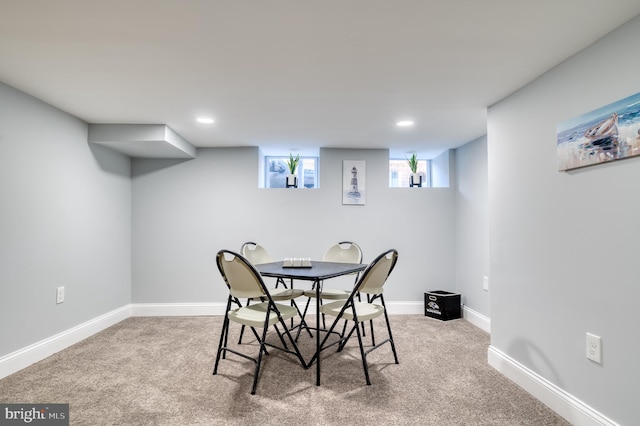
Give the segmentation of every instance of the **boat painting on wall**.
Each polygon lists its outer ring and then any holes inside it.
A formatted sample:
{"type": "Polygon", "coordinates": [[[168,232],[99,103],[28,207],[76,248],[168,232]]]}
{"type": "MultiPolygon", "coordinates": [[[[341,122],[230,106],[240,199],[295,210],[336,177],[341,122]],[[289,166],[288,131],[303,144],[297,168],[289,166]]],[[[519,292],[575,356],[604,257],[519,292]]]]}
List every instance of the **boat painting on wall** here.
{"type": "Polygon", "coordinates": [[[640,93],[634,95],[561,123],[557,127],[557,142],[558,170],[563,171],[640,155],[640,93]]]}

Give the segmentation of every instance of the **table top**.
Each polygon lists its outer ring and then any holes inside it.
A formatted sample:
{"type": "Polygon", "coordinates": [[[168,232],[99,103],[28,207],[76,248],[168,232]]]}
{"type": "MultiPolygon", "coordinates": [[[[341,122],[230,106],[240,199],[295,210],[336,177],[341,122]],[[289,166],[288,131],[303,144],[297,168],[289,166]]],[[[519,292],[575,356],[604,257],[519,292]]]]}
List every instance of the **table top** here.
{"type": "Polygon", "coordinates": [[[260,272],[262,276],[280,278],[288,278],[300,280],[306,280],[313,281],[322,280],[358,272],[366,269],[367,265],[365,264],[344,263],[334,262],[311,261],[311,267],[283,267],[283,261],[255,265],[256,269],[260,272]]]}

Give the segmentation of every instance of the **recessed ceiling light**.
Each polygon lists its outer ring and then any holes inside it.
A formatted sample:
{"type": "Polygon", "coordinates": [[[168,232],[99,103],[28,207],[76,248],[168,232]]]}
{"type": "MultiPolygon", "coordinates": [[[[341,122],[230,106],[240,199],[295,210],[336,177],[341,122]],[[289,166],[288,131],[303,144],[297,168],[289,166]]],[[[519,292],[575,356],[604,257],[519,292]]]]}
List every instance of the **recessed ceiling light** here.
{"type": "Polygon", "coordinates": [[[410,120],[404,120],[396,122],[396,126],[401,127],[410,127],[415,125],[414,121],[410,120]]]}
{"type": "Polygon", "coordinates": [[[208,124],[212,124],[214,123],[214,119],[213,118],[205,117],[201,117],[197,118],[197,120],[199,123],[208,124]]]}

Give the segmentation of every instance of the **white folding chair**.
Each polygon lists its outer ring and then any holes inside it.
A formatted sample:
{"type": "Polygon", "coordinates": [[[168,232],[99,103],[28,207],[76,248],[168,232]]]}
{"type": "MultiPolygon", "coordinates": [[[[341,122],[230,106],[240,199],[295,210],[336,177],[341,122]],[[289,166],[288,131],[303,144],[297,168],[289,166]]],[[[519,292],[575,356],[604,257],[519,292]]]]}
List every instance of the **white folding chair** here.
{"type": "MultiPolygon", "coordinates": [[[[293,289],[293,283],[288,287],[282,278],[278,278],[276,282],[275,287],[269,288],[269,292],[274,301],[290,301],[291,305],[300,313],[299,309],[294,299],[303,295],[303,289],[293,289]],[[281,284],[283,288],[277,288],[281,284]]],[[[264,247],[254,242],[245,242],[241,247],[241,253],[251,264],[256,265],[273,262],[274,260],[264,247]]],[[[245,328],[246,327],[242,327],[238,343],[241,343],[245,328]]],[[[302,320],[299,326],[308,330],[306,323],[302,320]]],[[[247,305],[251,304],[251,299],[247,299],[247,305]]],[[[290,330],[294,328],[292,318],[290,330]]]]}
{"type": "Polygon", "coordinates": [[[355,331],[357,336],[367,385],[371,385],[366,357],[370,352],[380,347],[386,343],[390,343],[395,363],[399,363],[384,300],[383,291],[384,284],[397,263],[398,253],[395,249],[391,249],[379,255],[364,271],[351,293],[346,300],[340,300],[321,305],[320,310],[323,314],[335,317],[334,321],[323,339],[319,349],[309,363],[310,366],[319,355],[321,351],[337,344],[338,352],[342,350],[355,331]],[[376,345],[374,340],[370,349],[365,352],[359,325],[369,320],[373,325],[373,319],[384,315],[387,329],[388,338],[376,345]],[[338,340],[326,346],[325,345],[340,320],[353,321],[353,326],[347,334],[343,332],[338,340]],[[367,302],[358,301],[358,293],[368,294],[367,302]],[[380,303],[374,303],[377,299],[380,303]]]}
{"type": "MultiPolygon", "coordinates": [[[[361,248],[355,242],[344,241],[336,244],[330,247],[325,252],[321,261],[341,263],[362,263],[363,256],[361,248]]],[[[323,287],[320,294],[320,299],[316,302],[322,304],[324,300],[344,300],[348,298],[352,289],[340,289],[330,288],[326,289],[323,287]]],[[[311,299],[316,299],[316,291],[314,288],[304,291],[304,296],[308,297],[302,317],[305,318],[311,299]]],[[[326,328],[325,318],[323,314],[323,327],[326,328]]],[[[357,282],[360,273],[357,273],[354,282],[357,282]]]]}
{"type": "Polygon", "coordinates": [[[216,262],[219,270],[229,290],[229,294],[213,372],[213,376],[217,374],[220,360],[226,358],[226,353],[230,352],[255,363],[254,377],[251,394],[255,394],[260,370],[263,353],[268,354],[266,345],[296,355],[302,366],[306,368],[305,362],[284,321],[300,314],[298,310],[292,306],[276,303],[270,294],[259,273],[249,261],[239,254],[228,250],[222,250],[217,253],[216,262]],[[259,343],[259,350],[256,358],[229,346],[228,341],[230,321],[250,327],[259,343]],[[273,325],[275,329],[283,346],[281,347],[266,342],[267,331],[273,325]],[[239,298],[245,298],[262,301],[245,306],[240,303],[239,298]],[[281,325],[293,349],[289,348],[276,324],[281,325]],[[262,328],[261,336],[256,332],[257,328],[262,328]]]}

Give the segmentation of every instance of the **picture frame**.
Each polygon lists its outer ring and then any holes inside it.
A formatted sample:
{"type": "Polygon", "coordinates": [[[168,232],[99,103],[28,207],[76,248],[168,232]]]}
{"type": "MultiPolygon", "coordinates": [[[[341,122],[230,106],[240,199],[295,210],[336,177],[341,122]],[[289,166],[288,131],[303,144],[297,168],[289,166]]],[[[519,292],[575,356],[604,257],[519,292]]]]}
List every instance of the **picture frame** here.
{"type": "Polygon", "coordinates": [[[342,198],[342,205],[365,205],[366,197],[366,162],[362,160],[343,160],[343,175],[342,198]]]}
{"type": "Polygon", "coordinates": [[[558,171],[564,171],[614,161],[640,155],[640,93],[633,95],[579,116],[557,124],[557,149],[558,171]]]}

